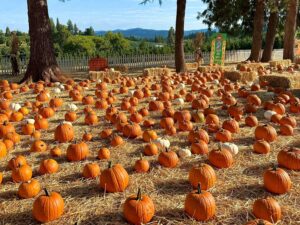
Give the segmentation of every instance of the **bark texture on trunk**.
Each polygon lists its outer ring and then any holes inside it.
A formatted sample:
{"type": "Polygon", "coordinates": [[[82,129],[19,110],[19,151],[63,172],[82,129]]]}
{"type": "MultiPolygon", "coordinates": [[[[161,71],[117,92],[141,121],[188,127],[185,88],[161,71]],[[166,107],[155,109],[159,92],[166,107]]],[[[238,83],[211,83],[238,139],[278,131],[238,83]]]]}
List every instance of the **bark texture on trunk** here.
{"type": "Polygon", "coordinates": [[[277,28],[279,20],[278,4],[278,0],[275,1],[275,3],[277,8],[278,9],[270,13],[268,26],[266,36],[266,42],[263,53],[261,61],[263,62],[267,62],[271,60],[272,58],[272,53],[275,41],[277,28]]]}
{"type": "Polygon", "coordinates": [[[257,61],[260,61],[260,52],[262,45],[262,34],[264,22],[265,0],[256,0],[255,14],[254,17],[253,30],[252,45],[250,57],[249,56],[248,60],[259,62],[257,61]]]}
{"type": "Polygon", "coordinates": [[[290,0],[289,3],[287,15],[285,24],[285,28],[284,33],[285,31],[284,40],[284,47],[283,58],[286,59],[292,59],[290,60],[294,61],[294,51],[295,37],[297,22],[298,7],[299,1],[297,0],[290,0]]]}
{"type": "Polygon", "coordinates": [[[176,71],[177,73],[184,72],[185,70],[185,65],[184,46],[184,26],[185,16],[186,4],[186,0],[177,0],[177,6],[176,25],[176,29],[175,48],[175,61],[176,71]]]}
{"type": "Polygon", "coordinates": [[[52,38],[50,22],[48,10],[47,0],[27,0],[28,8],[29,27],[30,43],[30,58],[28,67],[24,77],[19,83],[30,81],[37,82],[35,81],[43,80],[47,82],[53,82],[62,80],[61,72],[58,66],[55,56],[53,43],[52,38]]]}

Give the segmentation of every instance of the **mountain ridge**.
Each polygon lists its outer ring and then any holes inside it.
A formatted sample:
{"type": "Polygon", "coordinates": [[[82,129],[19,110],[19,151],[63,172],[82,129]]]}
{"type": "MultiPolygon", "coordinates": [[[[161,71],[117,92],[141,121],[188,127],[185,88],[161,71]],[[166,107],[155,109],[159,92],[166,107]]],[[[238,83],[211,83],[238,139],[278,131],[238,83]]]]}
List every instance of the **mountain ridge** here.
{"type": "MultiPolygon", "coordinates": [[[[132,28],[128,29],[119,29],[111,30],[111,32],[116,33],[120,33],[124,35],[124,37],[131,37],[142,38],[153,39],[157,36],[161,36],[165,38],[169,35],[168,34],[169,30],[157,30],[153,29],[135,28],[132,28]]],[[[185,36],[186,36],[197,33],[198,32],[204,32],[204,33],[208,32],[208,29],[200,29],[198,30],[186,30],[185,32],[185,36]]],[[[103,35],[110,31],[96,31],[94,32],[98,35],[103,35]]]]}

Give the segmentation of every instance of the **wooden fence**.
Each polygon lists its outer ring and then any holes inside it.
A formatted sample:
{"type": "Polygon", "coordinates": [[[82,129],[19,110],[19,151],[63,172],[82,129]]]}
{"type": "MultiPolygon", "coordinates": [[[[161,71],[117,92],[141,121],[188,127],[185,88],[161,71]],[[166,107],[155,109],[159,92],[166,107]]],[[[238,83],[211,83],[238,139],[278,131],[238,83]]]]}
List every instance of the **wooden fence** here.
{"type": "MultiPolygon", "coordinates": [[[[110,68],[117,67],[115,66],[125,65],[129,68],[141,68],[161,66],[166,65],[172,67],[174,66],[174,54],[162,54],[158,55],[141,55],[117,56],[107,57],[108,63],[110,68]]],[[[63,71],[72,73],[73,72],[88,72],[88,62],[90,58],[89,56],[65,56],[57,59],[59,64],[63,71]]],[[[250,54],[250,50],[236,50],[232,51],[226,51],[225,63],[229,63],[243,61],[247,59],[250,54]]],[[[6,75],[11,74],[11,65],[9,57],[2,57],[0,60],[0,75],[6,75]]],[[[277,49],[273,51],[273,59],[282,59],[283,51],[282,49],[277,49]]],[[[20,61],[21,72],[24,73],[29,59],[23,58],[20,61]]],[[[193,53],[190,53],[185,55],[186,62],[194,62],[195,57],[193,53]]],[[[210,53],[206,51],[203,55],[205,64],[208,64],[210,60],[210,53]]]]}

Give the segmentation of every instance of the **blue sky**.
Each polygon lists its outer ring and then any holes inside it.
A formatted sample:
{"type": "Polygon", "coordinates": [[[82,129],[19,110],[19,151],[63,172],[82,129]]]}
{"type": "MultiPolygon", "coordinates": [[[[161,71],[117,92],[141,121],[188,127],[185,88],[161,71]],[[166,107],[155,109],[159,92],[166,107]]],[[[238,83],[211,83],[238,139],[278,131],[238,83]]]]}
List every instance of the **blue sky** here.
{"type": "MultiPolygon", "coordinates": [[[[80,29],[83,29],[90,26],[93,26],[95,30],[103,30],[124,29],[140,27],[142,28],[157,29],[169,29],[169,27],[175,25],[176,11],[176,0],[163,0],[163,5],[159,7],[158,0],[155,1],[146,5],[141,5],[139,4],[141,0],[71,0],[63,3],[58,0],[48,0],[49,11],[50,17],[59,19],[63,24],[69,19],[70,19],[77,24],[80,29]]],[[[0,29],[4,30],[7,26],[14,30],[28,31],[27,6],[27,0],[1,0],[0,15],[0,29]]],[[[196,17],[198,11],[202,11],[205,7],[201,0],[187,0],[187,5],[185,29],[188,30],[206,28],[196,17]]]]}

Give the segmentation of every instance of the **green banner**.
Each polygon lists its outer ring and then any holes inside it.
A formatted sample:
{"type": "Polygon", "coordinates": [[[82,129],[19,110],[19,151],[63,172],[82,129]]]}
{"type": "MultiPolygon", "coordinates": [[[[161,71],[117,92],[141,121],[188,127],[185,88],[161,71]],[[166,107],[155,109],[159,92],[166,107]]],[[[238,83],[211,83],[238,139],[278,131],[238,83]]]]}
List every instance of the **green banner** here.
{"type": "Polygon", "coordinates": [[[217,64],[220,65],[224,65],[225,59],[226,48],[226,44],[227,34],[223,33],[216,33],[218,34],[214,34],[212,38],[213,38],[211,44],[211,51],[210,64],[213,65],[217,64]]]}

